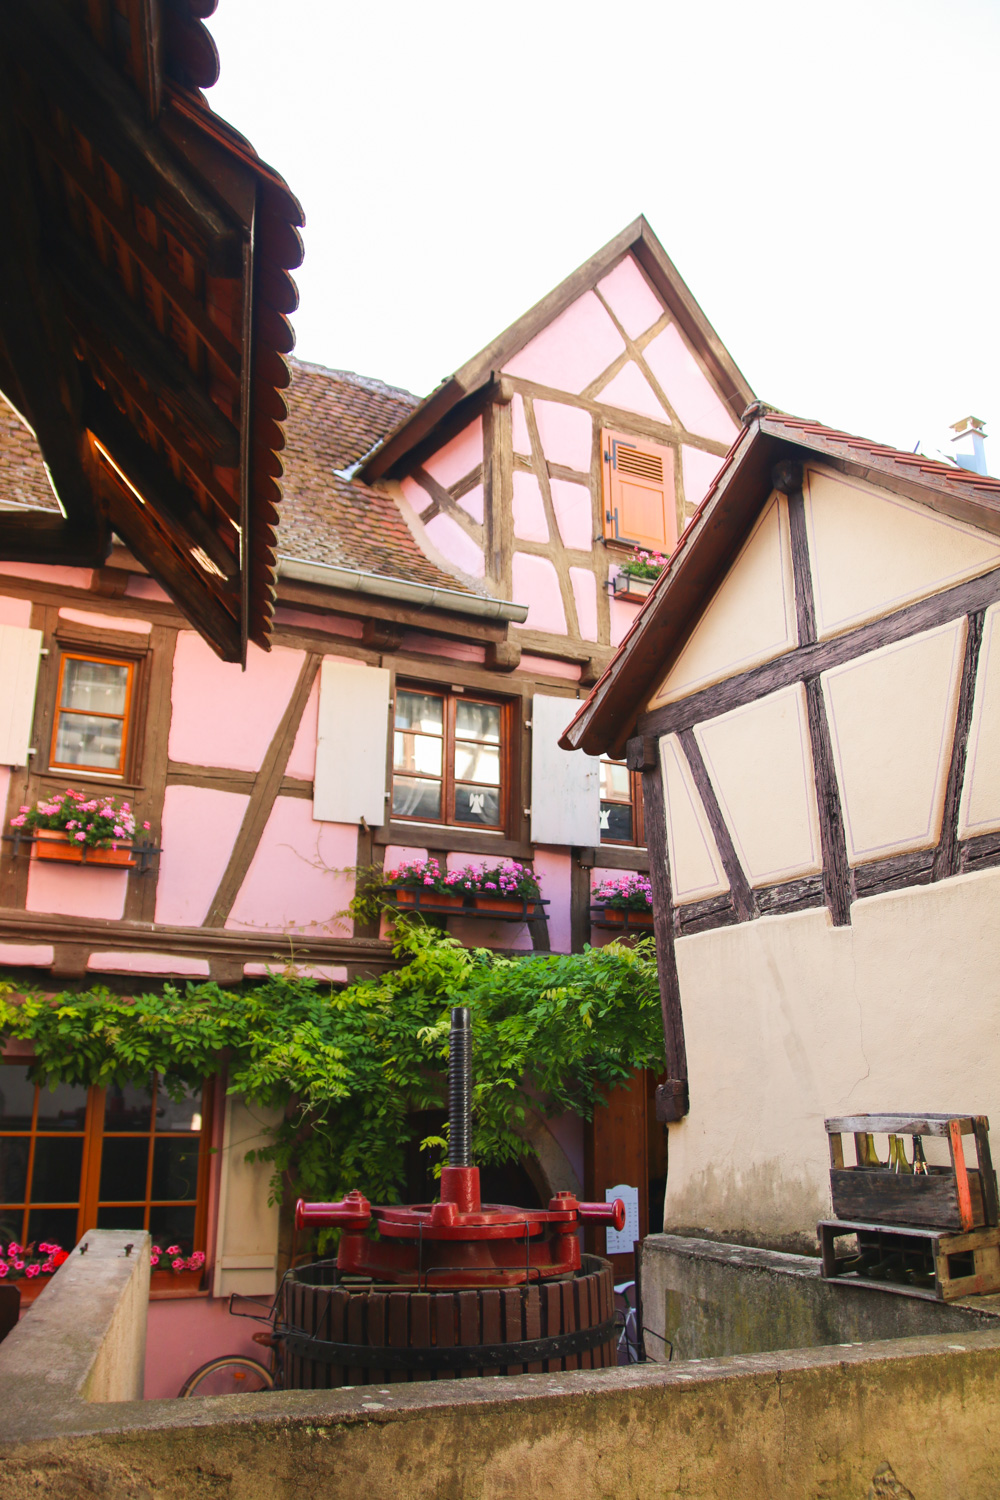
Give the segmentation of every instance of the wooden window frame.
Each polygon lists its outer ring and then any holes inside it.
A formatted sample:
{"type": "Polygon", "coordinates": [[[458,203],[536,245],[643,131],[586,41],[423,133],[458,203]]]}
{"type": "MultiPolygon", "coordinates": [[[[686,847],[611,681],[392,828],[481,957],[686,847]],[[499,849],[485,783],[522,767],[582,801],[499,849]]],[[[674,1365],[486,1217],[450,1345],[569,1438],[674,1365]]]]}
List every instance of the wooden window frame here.
{"type": "MultiPolygon", "coordinates": [[[[629,803],[632,814],[632,838],[623,840],[603,837],[603,831],[600,843],[601,847],[612,848],[645,848],[644,807],[642,792],[642,774],[631,770],[629,776],[630,798],[629,803]]],[[[602,756],[599,760],[617,764],[624,764],[624,762],[612,762],[610,757],[602,756]]],[[[602,797],[601,802],[619,800],[602,797]]],[[[619,805],[625,805],[623,798],[619,805]]]]}
{"type": "Polygon", "coordinates": [[[137,709],[140,701],[140,676],[145,650],[134,652],[111,652],[94,646],[82,645],[61,638],[56,641],[57,658],[46,769],[62,777],[80,777],[91,778],[117,785],[130,781],[134,775],[138,761],[137,709]],[[62,709],[61,704],[66,661],[81,660],[126,667],[128,671],[125,707],[123,715],[108,715],[94,714],[90,716],[121,719],[124,725],[121,755],[117,770],[81,764],[67,763],[56,760],[56,746],[61,712],[77,712],[62,709]]]}
{"type": "Polygon", "coordinates": [[[602,474],[601,500],[602,532],[606,544],[628,551],[638,548],[645,550],[660,550],[666,556],[672,553],[677,544],[680,531],[677,502],[676,452],[671,445],[640,437],[612,428],[601,428],[601,442],[602,474]],[[670,539],[666,533],[668,520],[665,516],[664,537],[657,539],[638,539],[619,534],[618,509],[614,502],[613,481],[615,466],[612,460],[616,445],[637,450],[640,454],[657,457],[662,463],[665,476],[669,465],[671,472],[671,489],[673,496],[673,523],[675,535],[670,539]]]}
{"type": "MultiPolygon", "coordinates": [[[[514,704],[511,700],[473,688],[459,690],[455,687],[406,678],[393,682],[389,766],[389,817],[394,824],[486,834],[494,837],[508,834],[514,774],[513,740],[514,704]],[[396,772],[394,765],[394,737],[396,732],[396,703],[400,692],[412,692],[444,699],[443,727],[442,799],[442,816],[437,819],[399,814],[392,809],[396,772]],[[462,701],[487,704],[500,710],[499,777],[499,817],[495,824],[457,820],[452,814],[456,778],[454,769],[455,747],[455,725],[457,706],[462,701]]],[[[439,778],[425,777],[433,782],[439,778]]]]}
{"type": "MultiPolygon", "coordinates": [[[[39,1131],[37,1125],[41,1086],[35,1085],[31,1125],[27,1131],[0,1131],[3,1138],[30,1138],[26,1178],[26,1201],[22,1206],[11,1205],[12,1211],[21,1213],[20,1240],[25,1243],[31,1208],[77,1209],[76,1244],[90,1230],[96,1228],[99,1208],[138,1204],[138,1200],[100,1200],[100,1175],[105,1134],[104,1123],[106,1088],[92,1085],[87,1090],[84,1123],[81,1130],[39,1131]],[[36,1142],[40,1138],[83,1139],[78,1202],[32,1202],[30,1193],[36,1142]]],[[[213,1116],[215,1095],[214,1080],[207,1078],[202,1085],[201,1128],[198,1135],[198,1165],[195,1199],[171,1200],[151,1199],[154,1148],[158,1133],[154,1113],[148,1130],[108,1132],[112,1139],[148,1138],[145,1202],[141,1206],[142,1228],[148,1227],[151,1208],[196,1205],[191,1249],[205,1252],[208,1226],[208,1202],[212,1160],[213,1116]]],[[[153,1271],[153,1295],[174,1296],[175,1280],[172,1271],[153,1271]]],[[[30,1059],[15,1057],[0,1059],[0,1066],[30,1066],[30,1059]]],[[[191,1139],[196,1132],[162,1131],[164,1135],[191,1139]]]]}

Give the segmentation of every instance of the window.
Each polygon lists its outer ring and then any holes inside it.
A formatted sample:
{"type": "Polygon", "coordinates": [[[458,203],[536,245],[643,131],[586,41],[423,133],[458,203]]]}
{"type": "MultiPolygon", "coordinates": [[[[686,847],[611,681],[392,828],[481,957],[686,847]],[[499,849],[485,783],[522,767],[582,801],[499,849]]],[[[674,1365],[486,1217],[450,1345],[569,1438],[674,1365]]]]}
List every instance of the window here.
{"type": "Polygon", "coordinates": [[[678,537],[675,493],[674,452],[672,448],[605,430],[602,435],[604,490],[604,535],[608,539],[646,548],[651,547],[670,553],[678,537]]]}
{"type": "Polygon", "coordinates": [[[53,1090],[31,1084],[25,1064],[0,1065],[0,1239],[30,1243],[52,1239],[68,1250],[90,1228],[149,1229],[156,1244],[179,1244],[185,1255],[204,1247],[208,1168],[208,1136],[202,1089],[186,1090],[179,1103],[168,1096],[162,1081],[154,1076],[148,1086],[108,1086],[105,1090],[61,1083],[53,1090]]]}
{"type": "Polygon", "coordinates": [[[397,688],[395,702],[393,759],[392,817],[462,826],[502,827],[505,819],[503,767],[506,743],[506,706],[499,702],[461,694],[397,688]]]}
{"type": "Polygon", "coordinates": [[[124,774],[129,734],[129,718],[135,670],[134,662],[86,655],[68,651],[63,653],[60,662],[55,719],[49,764],[53,768],[79,768],[119,776],[124,774]]]}
{"type": "Polygon", "coordinates": [[[633,845],[645,845],[644,833],[641,777],[630,771],[625,763],[602,758],[600,762],[600,826],[602,843],[619,843],[633,845]]]}

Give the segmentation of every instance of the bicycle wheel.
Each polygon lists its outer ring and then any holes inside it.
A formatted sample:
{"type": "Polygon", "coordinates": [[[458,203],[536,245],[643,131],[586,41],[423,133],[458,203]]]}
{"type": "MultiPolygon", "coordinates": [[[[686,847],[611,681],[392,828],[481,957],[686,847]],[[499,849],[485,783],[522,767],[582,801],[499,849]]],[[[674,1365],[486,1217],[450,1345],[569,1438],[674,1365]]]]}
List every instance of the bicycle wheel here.
{"type": "Polygon", "coordinates": [[[263,1364],[251,1358],[240,1356],[222,1356],[207,1362],[189,1376],[179,1392],[179,1398],[226,1395],[255,1392],[274,1389],[273,1376],[263,1364]]]}

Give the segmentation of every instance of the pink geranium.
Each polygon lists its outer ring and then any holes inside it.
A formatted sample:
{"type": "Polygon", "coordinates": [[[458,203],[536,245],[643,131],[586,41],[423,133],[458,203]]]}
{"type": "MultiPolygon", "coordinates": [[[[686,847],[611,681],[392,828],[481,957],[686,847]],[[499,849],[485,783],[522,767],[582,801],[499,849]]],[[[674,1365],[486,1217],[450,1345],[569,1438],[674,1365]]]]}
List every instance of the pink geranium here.
{"type": "Polygon", "coordinates": [[[183,1258],[176,1258],[171,1262],[173,1271],[181,1271],[186,1267],[183,1258]]]}
{"type": "Polygon", "coordinates": [[[36,1263],[26,1265],[25,1272],[26,1278],[34,1278],[38,1276],[40,1272],[40,1266],[36,1263]]]}

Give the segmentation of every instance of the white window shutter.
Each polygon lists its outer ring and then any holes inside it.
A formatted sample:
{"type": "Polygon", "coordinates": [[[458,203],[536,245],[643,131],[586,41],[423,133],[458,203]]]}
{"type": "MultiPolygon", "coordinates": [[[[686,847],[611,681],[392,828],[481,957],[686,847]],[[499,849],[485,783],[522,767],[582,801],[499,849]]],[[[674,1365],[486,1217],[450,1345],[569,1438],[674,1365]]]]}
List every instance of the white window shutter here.
{"type": "Polygon", "coordinates": [[[22,766],[27,763],[43,634],[35,629],[0,624],[0,765],[22,766]]]}
{"type": "Polygon", "coordinates": [[[225,1104],[217,1228],[214,1255],[212,1295],[220,1298],[236,1291],[248,1295],[273,1295],[275,1291],[279,1225],[279,1207],[268,1203],[273,1164],[269,1162],[246,1162],[246,1152],[266,1147],[272,1141],[264,1130],[280,1121],[282,1112],[249,1104],[228,1094],[225,1104]]]}
{"type": "Polygon", "coordinates": [[[575,699],[537,695],[533,697],[532,714],[531,839],[537,844],[594,847],[600,844],[599,759],[580,752],[567,752],[559,747],[558,740],[581,705],[575,699]]]}
{"type": "Polygon", "coordinates": [[[377,827],[387,822],[386,773],[390,672],[386,669],[325,659],[321,666],[316,767],[314,782],[313,815],[315,821],[359,824],[363,818],[369,826],[377,827]]]}

